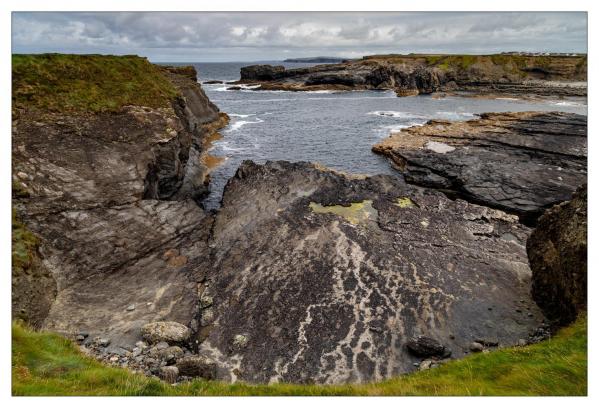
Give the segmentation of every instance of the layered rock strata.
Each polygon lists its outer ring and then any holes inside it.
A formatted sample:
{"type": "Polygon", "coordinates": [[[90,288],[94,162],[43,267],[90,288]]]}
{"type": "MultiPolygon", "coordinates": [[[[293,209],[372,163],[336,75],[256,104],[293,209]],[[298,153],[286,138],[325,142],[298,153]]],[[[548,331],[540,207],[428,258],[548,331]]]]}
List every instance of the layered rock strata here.
{"type": "Polygon", "coordinates": [[[27,191],[28,197],[13,200],[15,209],[31,231],[39,237],[42,265],[51,272],[57,286],[57,294],[41,327],[73,336],[82,331],[88,333],[90,339],[99,334],[111,338],[110,347],[133,344],[139,338],[141,325],[155,320],[173,320],[189,326],[198,309],[197,284],[201,279],[211,221],[195,202],[205,189],[205,173],[200,164],[202,140],[223,120],[216,106],[209,101],[199,85],[187,75],[181,75],[175,72],[165,71],[180,95],[168,107],[125,106],[116,112],[46,113],[38,118],[21,113],[13,122],[13,176],[27,191]]]}
{"type": "Polygon", "coordinates": [[[393,134],[373,147],[373,151],[389,157],[408,182],[445,191],[451,195],[519,215],[524,222],[531,224],[547,209],[556,204],[570,199],[577,187],[587,180],[587,117],[582,115],[553,112],[548,113],[532,112],[517,113],[495,113],[481,114],[480,118],[464,122],[430,121],[423,126],[412,127],[393,134]]]}
{"type": "Polygon", "coordinates": [[[470,94],[493,94],[530,96],[586,96],[586,57],[560,57],[554,56],[532,57],[497,55],[480,56],[468,55],[409,55],[403,56],[393,55],[368,57],[358,60],[335,64],[325,64],[304,68],[286,69],[282,66],[262,65],[247,66],[241,69],[239,83],[261,85],[253,90],[277,90],[298,91],[321,90],[362,90],[367,89],[394,90],[398,96],[407,96],[440,92],[460,92],[470,94]]]}

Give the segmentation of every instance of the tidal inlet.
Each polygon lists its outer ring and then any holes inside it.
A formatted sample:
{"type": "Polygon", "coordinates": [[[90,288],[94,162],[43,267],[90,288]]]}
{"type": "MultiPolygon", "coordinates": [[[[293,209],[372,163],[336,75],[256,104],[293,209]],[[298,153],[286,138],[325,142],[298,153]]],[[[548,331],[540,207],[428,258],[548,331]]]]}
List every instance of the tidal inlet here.
{"type": "Polygon", "coordinates": [[[197,12],[13,12],[12,17],[12,373],[12,395],[323,395],[512,395],[587,395],[587,12],[197,12]]]}

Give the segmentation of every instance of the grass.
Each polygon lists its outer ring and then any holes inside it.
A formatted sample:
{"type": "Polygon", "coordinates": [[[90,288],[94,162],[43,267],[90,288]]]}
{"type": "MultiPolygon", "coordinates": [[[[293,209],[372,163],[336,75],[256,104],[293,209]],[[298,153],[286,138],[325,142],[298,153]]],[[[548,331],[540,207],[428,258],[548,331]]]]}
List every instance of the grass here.
{"type": "Polygon", "coordinates": [[[14,322],[12,329],[12,395],[182,395],[197,396],[222,395],[460,395],[587,395],[587,316],[581,316],[574,324],[562,330],[550,340],[530,346],[505,349],[486,354],[477,354],[461,360],[448,363],[438,368],[399,377],[383,382],[358,385],[338,385],[334,386],[279,384],[269,385],[228,384],[198,380],[188,383],[174,386],[121,369],[104,366],[92,359],[81,354],[73,343],[55,334],[34,332],[14,322]]]}
{"type": "Polygon", "coordinates": [[[33,258],[36,256],[39,245],[39,240],[33,233],[29,231],[17,216],[15,209],[13,207],[12,214],[12,263],[13,273],[18,274],[28,270],[31,266],[33,262],[33,258]]]}
{"type": "Polygon", "coordinates": [[[116,111],[126,105],[148,106],[153,108],[170,106],[170,102],[178,93],[160,69],[144,58],[136,56],[120,56],[49,54],[30,55],[14,54],[12,58],[12,72],[13,106],[16,110],[35,108],[45,111],[64,112],[107,112],[116,111]]]}

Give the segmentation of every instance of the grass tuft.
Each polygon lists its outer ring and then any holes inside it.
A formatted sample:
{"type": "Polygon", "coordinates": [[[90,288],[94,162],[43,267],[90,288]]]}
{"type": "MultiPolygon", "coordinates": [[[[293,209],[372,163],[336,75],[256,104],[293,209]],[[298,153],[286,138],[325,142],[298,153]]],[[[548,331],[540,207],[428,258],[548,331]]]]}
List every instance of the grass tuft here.
{"type": "Polygon", "coordinates": [[[587,316],[581,316],[573,325],[560,331],[553,339],[530,346],[504,349],[486,354],[477,354],[461,360],[448,363],[438,368],[399,377],[382,382],[357,385],[309,385],[279,384],[267,385],[229,384],[199,380],[174,386],[122,369],[104,366],[92,359],[81,354],[73,343],[55,334],[32,331],[14,322],[12,329],[12,395],[185,395],[196,396],[219,395],[395,395],[450,395],[454,396],[481,395],[587,395],[587,316]]]}

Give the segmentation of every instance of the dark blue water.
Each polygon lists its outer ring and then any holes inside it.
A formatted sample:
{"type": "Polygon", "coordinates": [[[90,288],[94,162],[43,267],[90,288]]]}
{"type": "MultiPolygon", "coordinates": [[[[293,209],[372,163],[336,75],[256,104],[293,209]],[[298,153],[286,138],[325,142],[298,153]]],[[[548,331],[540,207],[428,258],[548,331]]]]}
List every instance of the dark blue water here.
{"type": "MultiPolygon", "coordinates": [[[[399,98],[389,91],[317,92],[254,91],[250,90],[226,91],[226,85],[217,84],[211,85],[203,84],[203,88],[214,103],[231,117],[230,125],[222,132],[223,138],[214,144],[210,154],[227,158],[221,165],[212,171],[211,194],[204,204],[210,208],[218,207],[224,185],[235,172],[242,160],[249,159],[259,162],[270,160],[281,160],[317,162],[334,169],[360,174],[395,174],[387,159],[370,152],[372,146],[391,132],[410,126],[423,124],[430,119],[468,120],[483,112],[518,111],[534,110],[543,111],[561,111],[587,114],[586,99],[576,99],[535,102],[507,98],[497,99],[485,99],[454,97],[435,99],[425,96],[399,98]]],[[[216,80],[232,81],[239,79],[239,69],[251,63],[193,63],[199,73],[199,81],[216,80]]],[[[271,63],[293,67],[309,66],[314,64],[271,63]]]]}

